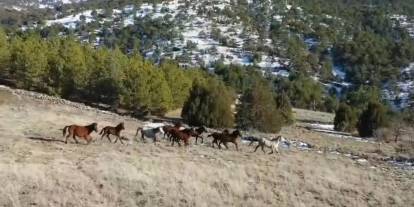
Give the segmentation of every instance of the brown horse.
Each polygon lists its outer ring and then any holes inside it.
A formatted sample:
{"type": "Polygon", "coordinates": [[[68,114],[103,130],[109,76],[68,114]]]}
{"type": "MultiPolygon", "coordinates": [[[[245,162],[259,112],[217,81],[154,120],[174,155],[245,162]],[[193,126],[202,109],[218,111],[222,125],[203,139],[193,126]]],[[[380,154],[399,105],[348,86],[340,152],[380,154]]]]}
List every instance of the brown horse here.
{"type": "Polygon", "coordinates": [[[179,129],[183,126],[182,125],[181,123],[175,123],[174,126],[168,125],[163,126],[162,129],[164,133],[164,140],[166,136],[169,138],[169,141],[172,141],[171,136],[171,131],[175,129],[179,129]]]}
{"type": "Polygon", "coordinates": [[[198,140],[199,137],[201,139],[201,143],[205,142],[204,141],[204,138],[201,136],[202,134],[207,132],[207,130],[204,126],[200,126],[202,127],[199,127],[195,129],[194,129],[196,141],[195,144],[197,144],[198,140]]]}
{"type": "Polygon", "coordinates": [[[190,137],[195,135],[194,131],[192,129],[188,129],[180,130],[176,128],[175,128],[170,131],[170,132],[172,139],[172,146],[174,146],[174,142],[177,142],[179,146],[181,146],[180,141],[181,140],[183,140],[186,147],[187,146],[189,145],[189,141],[190,137]]]}
{"type": "Polygon", "coordinates": [[[110,142],[111,142],[109,135],[113,135],[116,136],[116,139],[114,143],[116,143],[118,140],[123,144],[122,140],[120,136],[120,132],[126,128],[124,128],[124,124],[122,121],[121,123],[114,127],[110,126],[107,126],[102,129],[100,133],[101,137],[101,141],[105,135],[110,142]]]}
{"type": "Polygon", "coordinates": [[[68,135],[66,137],[65,142],[67,145],[67,140],[71,135],[77,144],[78,143],[79,143],[76,138],[76,136],[80,138],[82,138],[86,140],[88,144],[92,141],[92,137],[89,135],[93,132],[92,131],[98,132],[97,127],[97,123],[92,123],[92,124],[85,126],[72,125],[66,126],[63,129],[63,135],[64,137],[66,135],[66,131],[68,131],[68,135]]]}
{"type": "Polygon", "coordinates": [[[231,133],[231,134],[227,131],[229,130],[225,130],[221,133],[213,133],[207,136],[209,137],[213,137],[212,147],[214,148],[214,144],[216,144],[220,150],[222,142],[224,146],[228,149],[227,143],[230,142],[231,142],[235,145],[237,152],[238,150],[238,145],[236,141],[238,137],[241,137],[241,134],[239,130],[236,130],[231,133]]]}

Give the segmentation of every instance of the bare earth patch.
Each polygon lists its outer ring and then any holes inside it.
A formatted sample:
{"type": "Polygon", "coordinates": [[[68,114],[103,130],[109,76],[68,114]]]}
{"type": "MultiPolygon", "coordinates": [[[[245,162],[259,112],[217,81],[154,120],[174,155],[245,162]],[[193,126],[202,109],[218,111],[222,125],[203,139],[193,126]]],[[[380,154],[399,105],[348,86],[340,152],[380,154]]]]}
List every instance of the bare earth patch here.
{"type": "MultiPolygon", "coordinates": [[[[253,206],[414,206],[414,177],[412,172],[401,171],[392,167],[363,165],[345,157],[330,153],[318,153],[314,151],[282,150],[277,156],[264,154],[262,152],[252,153],[254,148],[243,145],[238,153],[231,144],[229,150],[220,150],[211,148],[209,139],[205,145],[192,145],[188,147],[172,147],[164,140],[155,145],[151,142],[143,143],[133,138],[136,128],[143,123],[137,120],[91,110],[85,110],[62,104],[51,104],[47,102],[13,94],[0,88],[0,184],[0,206],[253,206]],[[100,129],[105,125],[115,125],[124,120],[126,129],[123,135],[131,139],[127,144],[110,144],[107,139],[101,140],[96,133],[91,135],[96,139],[91,145],[75,144],[72,139],[69,144],[64,144],[61,130],[64,125],[97,122],[100,129]]],[[[371,146],[367,143],[359,143],[348,141],[325,140],[322,135],[299,128],[290,127],[283,130],[282,134],[290,138],[299,138],[319,146],[341,146],[346,147],[359,146],[356,150],[363,151],[371,146]]]]}

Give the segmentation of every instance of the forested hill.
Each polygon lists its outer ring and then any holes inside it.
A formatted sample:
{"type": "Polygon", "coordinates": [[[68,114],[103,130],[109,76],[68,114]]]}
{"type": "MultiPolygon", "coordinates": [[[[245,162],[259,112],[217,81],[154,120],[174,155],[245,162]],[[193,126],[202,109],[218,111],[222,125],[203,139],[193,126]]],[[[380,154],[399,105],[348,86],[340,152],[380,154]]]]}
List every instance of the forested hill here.
{"type": "Polygon", "coordinates": [[[135,0],[104,1],[92,0],[24,0],[18,1],[0,0],[0,21],[9,37],[18,36],[25,38],[31,35],[37,35],[41,38],[52,39],[58,37],[73,37],[83,43],[98,48],[116,49],[129,56],[139,53],[146,59],[158,65],[165,59],[173,59],[183,68],[199,67],[216,73],[232,86],[240,86],[244,75],[242,70],[259,70],[273,83],[275,90],[287,92],[294,106],[324,110],[332,110],[337,102],[346,100],[350,103],[354,94],[365,94],[371,91],[380,96],[384,103],[398,109],[407,108],[412,104],[414,87],[414,0],[408,0],[212,0],[191,1],[187,0],[155,0],[151,1],[135,0]],[[309,92],[309,88],[320,88],[313,93],[309,92]],[[302,100],[298,97],[309,97],[302,100]]]}

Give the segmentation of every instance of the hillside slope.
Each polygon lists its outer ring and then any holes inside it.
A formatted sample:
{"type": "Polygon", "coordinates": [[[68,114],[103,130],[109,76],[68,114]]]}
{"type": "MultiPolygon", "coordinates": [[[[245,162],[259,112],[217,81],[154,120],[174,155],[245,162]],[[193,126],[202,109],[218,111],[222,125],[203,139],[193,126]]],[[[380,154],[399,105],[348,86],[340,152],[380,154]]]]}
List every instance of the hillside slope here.
{"type": "MultiPolygon", "coordinates": [[[[237,153],[231,145],[229,150],[211,149],[208,139],[206,145],[192,145],[188,147],[171,147],[166,141],[156,144],[139,142],[132,140],[125,144],[112,144],[105,140],[98,139],[89,145],[70,143],[64,145],[60,128],[71,123],[84,124],[97,121],[100,128],[106,125],[114,125],[121,121],[125,121],[126,129],[124,136],[132,138],[135,130],[142,122],[74,104],[59,104],[63,101],[37,100],[24,95],[13,94],[10,89],[0,88],[0,184],[0,206],[177,206],[413,206],[413,175],[409,173],[392,173],[392,171],[355,164],[352,160],[333,154],[319,154],[311,151],[283,150],[277,157],[261,153],[251,153],[253,149],[244,144],[237,153]]],[[[93,133],[94,139],[99,136],[93,133]]]]}

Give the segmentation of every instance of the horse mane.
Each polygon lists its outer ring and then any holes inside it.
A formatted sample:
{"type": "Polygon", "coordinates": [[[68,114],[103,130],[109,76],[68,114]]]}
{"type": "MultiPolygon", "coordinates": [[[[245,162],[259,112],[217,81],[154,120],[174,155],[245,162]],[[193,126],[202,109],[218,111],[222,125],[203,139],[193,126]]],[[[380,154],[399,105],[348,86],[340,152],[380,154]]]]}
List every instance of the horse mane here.
{"type": "Polygon", "coordinates": [[[283,137],[281,135],[277,136],[277,137],[270,140],[271,141],[281,141],[283,137]]]}
{"type": "Polygon", "coordinates": [[[97,129],[97,123],[93,123],[84,127],[88,129],[88,133],[90,133],[95,130],[96,127],[97,129]]]}
{"type": "Polygon", "coordinates": [[[124,123],[122,122],[118,124],[115,128],[118,130],[124,129],[124,123]]]}

